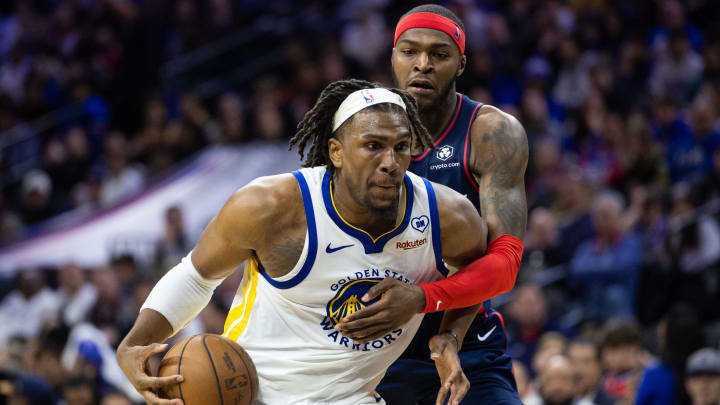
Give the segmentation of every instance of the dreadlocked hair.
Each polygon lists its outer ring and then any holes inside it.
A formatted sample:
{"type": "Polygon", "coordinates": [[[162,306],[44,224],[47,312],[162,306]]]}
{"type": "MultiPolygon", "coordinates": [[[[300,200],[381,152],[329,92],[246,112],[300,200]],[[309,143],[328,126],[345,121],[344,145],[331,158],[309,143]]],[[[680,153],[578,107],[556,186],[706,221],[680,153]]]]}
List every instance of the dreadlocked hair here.
{"type": "MultiPolygon", "coordinates": [[[[343,130],[351,119],[346,120],[333,134],[332,130],[334,115],[341,103],[353,92],[368,88],[382,88],[383,86],[379,83],[355,79],[348,79],[330,83],[321,93],[316,103],[305,115],[302,121],[298,124],[296,133],[290,141],[289,149],[296,145],[304,167],[327,166],[329,170],[335,169],[328,154],[328,140],[343,130]],[[306,157],[304,152],[309,140],[312,144],[306,157]]],[[[413,97],[405,91],[389,87],[389,90],[399,95],[405,104],[407,115],[409,119],[412,133],[411,144],[416,145],[416,141],[425,148],[433,147],[432,138],[420,121],[416,103],[413,97]]],[[[395,108],[403,112],[400,106],[388,103],[380,103],[367,108],[382,111],[390,111],[395,108]]]]}

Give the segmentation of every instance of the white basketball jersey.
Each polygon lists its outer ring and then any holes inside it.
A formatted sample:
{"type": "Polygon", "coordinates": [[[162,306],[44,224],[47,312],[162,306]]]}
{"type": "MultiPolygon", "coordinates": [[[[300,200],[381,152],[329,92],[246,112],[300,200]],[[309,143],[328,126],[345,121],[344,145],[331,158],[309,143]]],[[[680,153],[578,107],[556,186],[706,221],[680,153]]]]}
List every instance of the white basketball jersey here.
{"type": "Polygon", "coordinates": [[[250,260],[226,321],[224,335],[243,346],[255,363],[259,379],[258,403],[272,405],[301,404],[375,404],[384,402],[374,390],[388,368],[408,346],[419,326],[423,315],[417,314],[406,324],[379,339],[363,344],[356,344],[333,329],[344,317],[373,303],[365,303],[360,300],[367,290],[387,276],[408,283],[426,283],[442,278],[447,271],[442,261],[438,215],[434,191],[428,181],[409,172],[405,176],[400,211],[403,219],[394,229],[376,238],[345,221],[337,211],[333,202],[331,176],[323,166],[293,172],[301,188],[308,228],[302,253],[295,267],[284,277],[271,278],[255,260],[250,260]]]}

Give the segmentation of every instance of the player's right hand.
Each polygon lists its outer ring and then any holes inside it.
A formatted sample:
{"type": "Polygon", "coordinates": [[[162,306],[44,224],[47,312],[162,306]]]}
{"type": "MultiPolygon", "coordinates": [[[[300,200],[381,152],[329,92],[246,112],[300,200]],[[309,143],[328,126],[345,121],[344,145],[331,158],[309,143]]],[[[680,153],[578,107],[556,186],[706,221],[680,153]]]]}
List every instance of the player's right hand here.
{"type": "Polygon", "coordinates": [[[458,354],[458,342],[456,338],[446,333],[432,336],[429,342],[429,346],[431,353],[431,359],[435,361],[436,368],[441,381],[441,387],[438,392],[436,399],[436,405],[441,405],[446,403],[445,399],[450,393],[450,397],[446,404],[450,405],[458,405],[462,400],[468,391],[470,387],[469,381],[462,370],[458,354]]]}
{"type": "Polygon", "coordinates": [[[179,399],[163,399],[156,394],[164,388],[183,381],[182,375],[175,375],[163,377],[154,377],[149,375],[148,366],[148,359],[154,354],[164,352],[167,348],[167,344],[153,344],[145,346],[127,346],[124,341],[118,348],[116,355],[120,367],[138,392],[142,395],[148,405],[183,405],[183,401],[179,399]]]}

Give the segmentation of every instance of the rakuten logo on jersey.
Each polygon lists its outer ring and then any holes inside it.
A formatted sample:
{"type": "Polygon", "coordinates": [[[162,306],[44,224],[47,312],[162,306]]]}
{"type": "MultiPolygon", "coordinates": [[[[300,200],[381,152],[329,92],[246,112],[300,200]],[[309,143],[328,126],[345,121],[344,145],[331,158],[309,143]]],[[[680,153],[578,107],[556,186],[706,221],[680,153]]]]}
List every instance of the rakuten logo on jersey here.
{"type": "Polygon", "coordinates": [[[411,241],[397,242],[396,244],[396,248],[398,249],[409,250],[417,248],[422,246],[426,244],[427,242],[427,238],[421,238],[423,239],[419,239],[411,241]]]}

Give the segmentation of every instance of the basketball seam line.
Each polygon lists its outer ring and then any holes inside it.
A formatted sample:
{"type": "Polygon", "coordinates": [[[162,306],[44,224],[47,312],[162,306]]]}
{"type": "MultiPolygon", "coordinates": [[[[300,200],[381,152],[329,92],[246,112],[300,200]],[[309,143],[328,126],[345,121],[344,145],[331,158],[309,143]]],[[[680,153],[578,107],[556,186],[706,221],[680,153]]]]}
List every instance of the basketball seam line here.
{"type": "MultiPolygon", "coordinates": [[[[178,372],[177,370],[178,375],[181,375],[181,365],[184,352],[187,346],[194,338],[195,337],[191,337],[187,342],[186,341],[182,349],[180,354],[180,358],[178,362],[178,372]]],[[[182,391],[181,385],[182,384],[178,383],[178,387],[181,399],[185,404],[184,397],[182,391]]]]}
{"type": "Polygon", "coordinates": [[[202,338],[202,342],[208,355],[215,377],[219,396],[221,405],[224,405],[222,390],[220,385],[218,376],[216,368],[211,354],[208,348],[206,343],[206,339],[208,335],[203,335],[202,338]]]}
{"type": "MultiPolygon", "coordinates": [[[[251,369],[248,366],[244,359],[243,355],[238,351],[232,345],[227,343],[228,342],[222,342],[225,343],[228,347],[235,352],[243,363],[244,366],[248,373],[248,381],[250,388],[250,396],[251,400],[254,398],[253,393],[253,382],[250,373],[251,369]]],[[[254,364],[251,364],[256,375],[257,375],[257,372],[254,366],[254,364]]]]}

